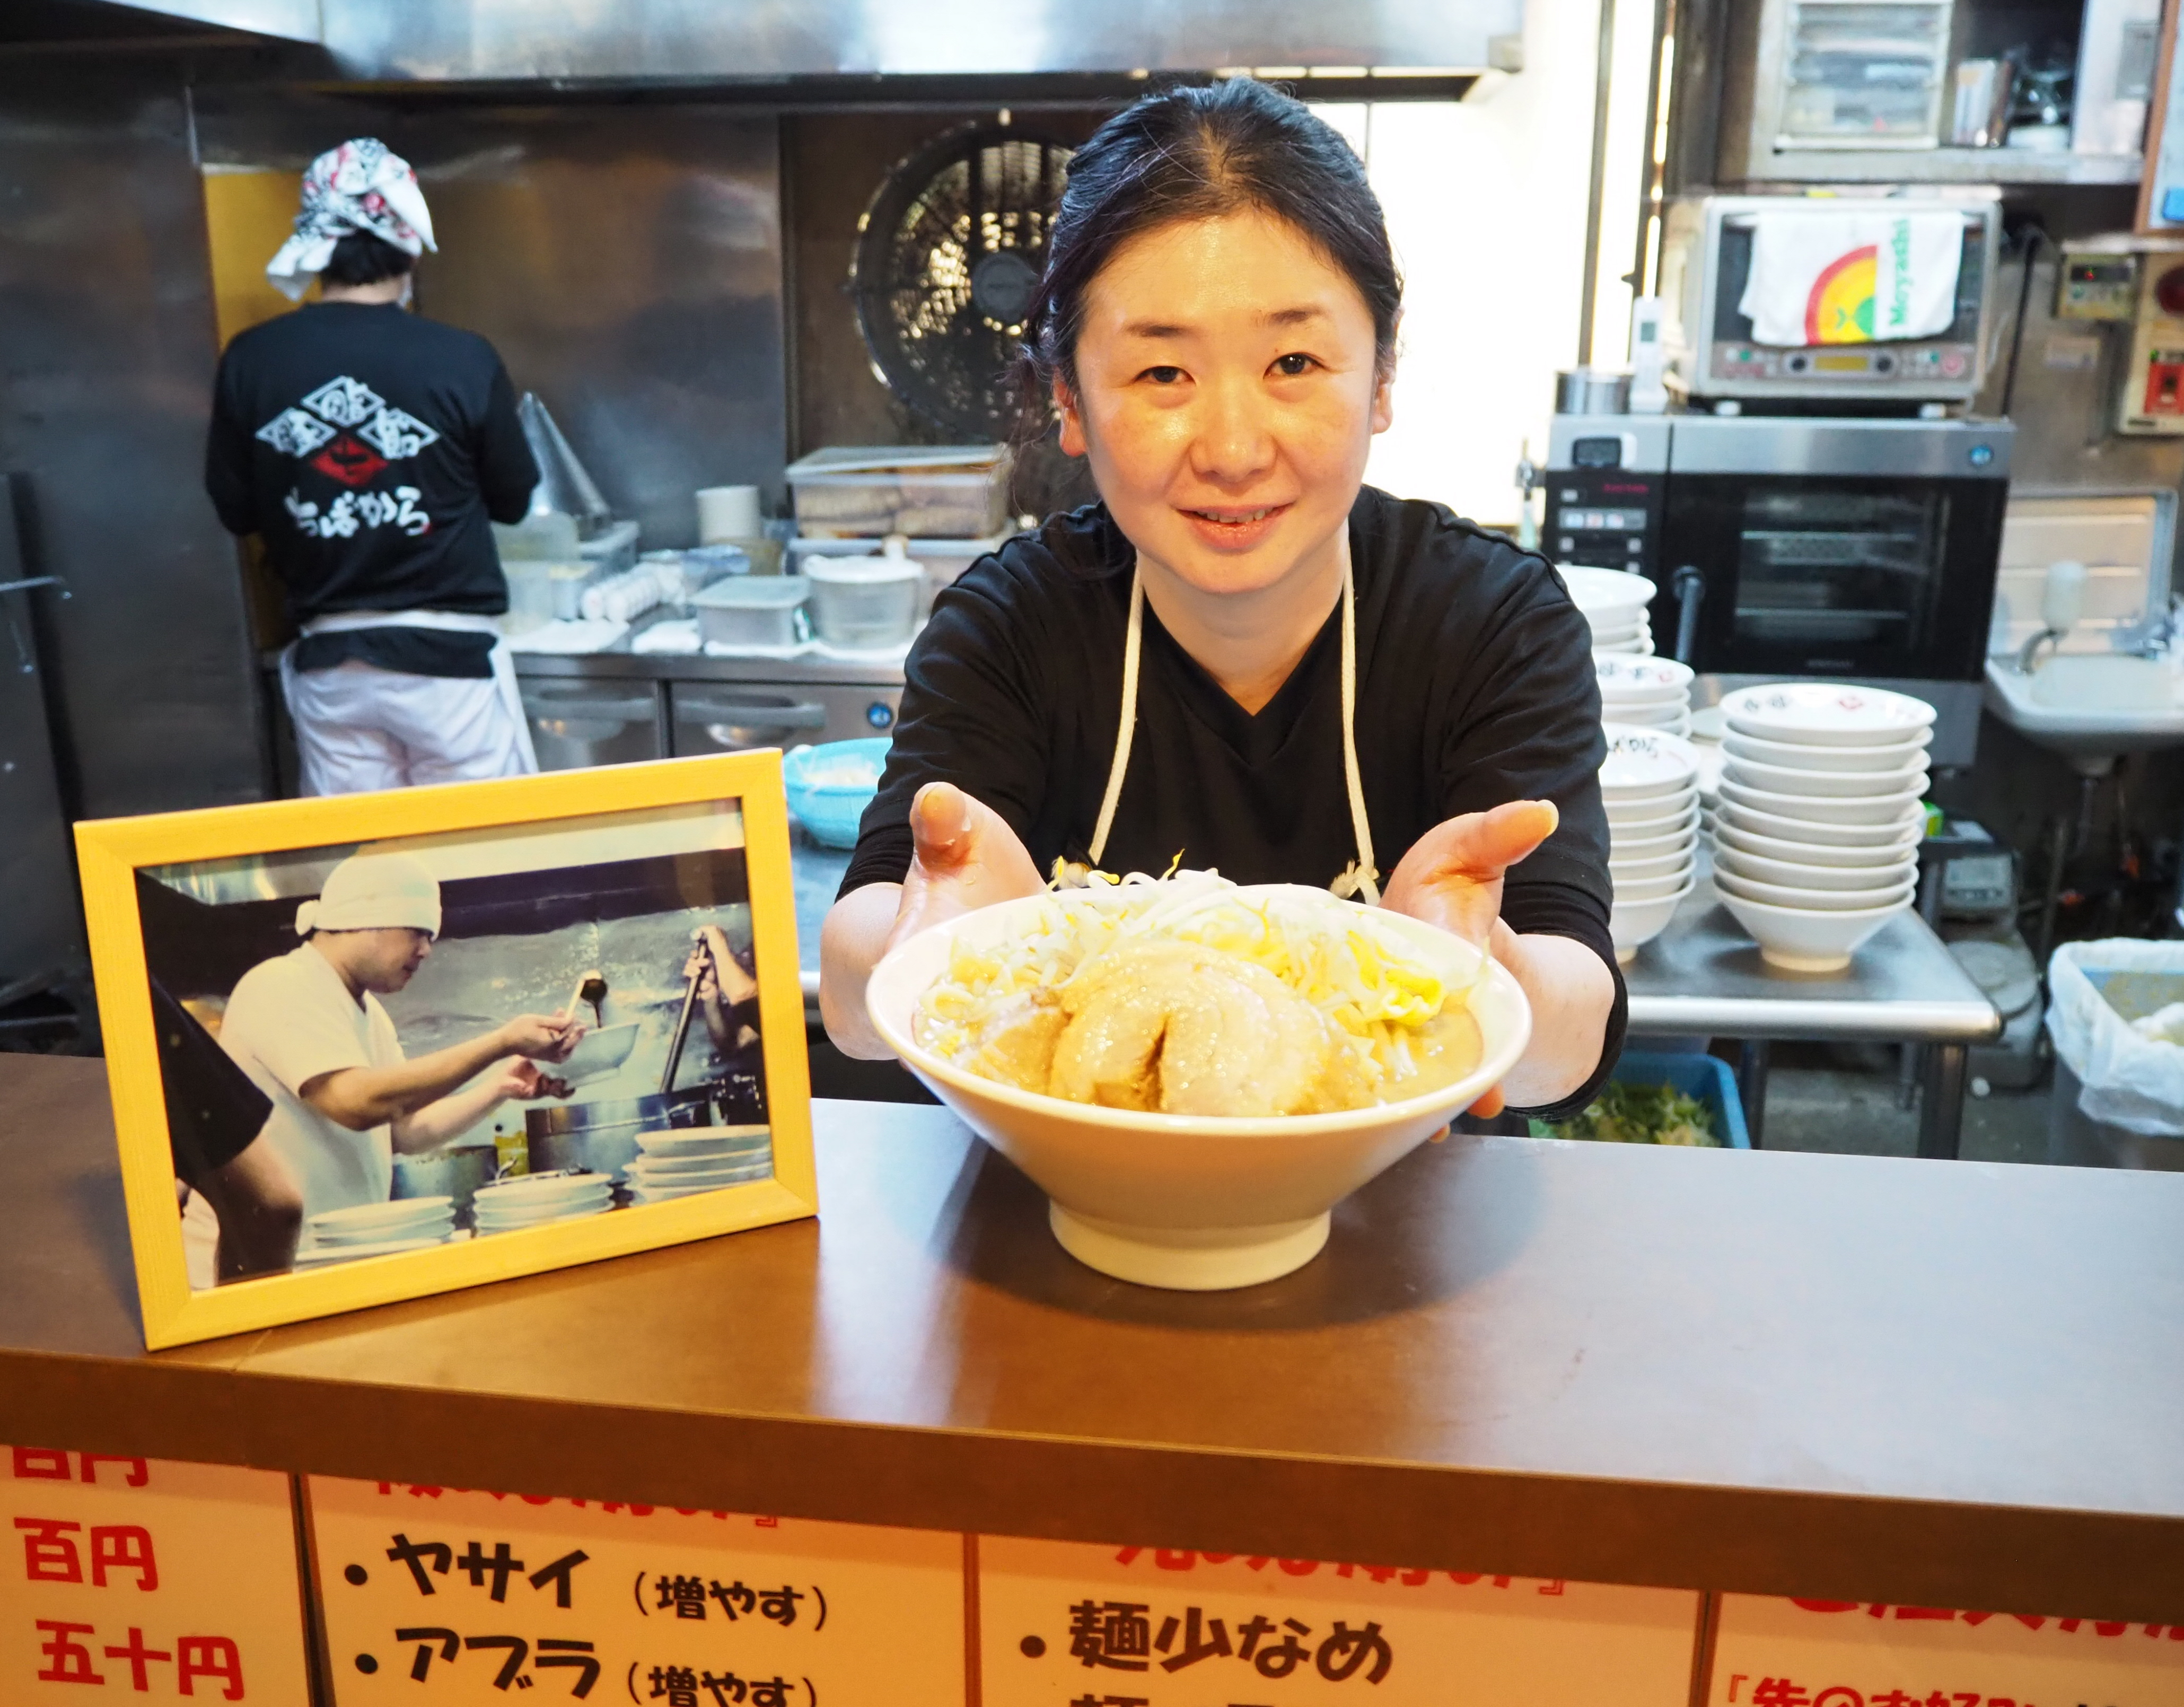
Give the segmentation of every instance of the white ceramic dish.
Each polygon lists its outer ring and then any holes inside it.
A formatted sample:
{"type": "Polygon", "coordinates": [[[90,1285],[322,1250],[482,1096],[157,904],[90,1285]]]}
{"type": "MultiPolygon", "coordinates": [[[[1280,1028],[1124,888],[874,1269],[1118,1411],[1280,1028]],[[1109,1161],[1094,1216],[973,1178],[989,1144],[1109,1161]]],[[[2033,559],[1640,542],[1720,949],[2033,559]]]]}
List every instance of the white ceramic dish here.
{"type": "Polygon", "coordinates": [[[665,1157],[642,1156],[629,1164],[626,1175],[632,1181],[641,1178],[655,1178],[744,1164],[769,1152],[770,1145],[765,1138],[715,1151],[665,1157]]]}
{"type": "Polygon", "coordinates": [[[1624,655],[1611,654],[1595,657],[1596,672],[1603,701],[1613,703],[1687,703],[1694,673],[1689,667],[1672,659],[1633,659],[1624,655]]]}
{"type": "Polygon", "coordinates": [[[1689,847],[1643,858],[1624,858],[1612,851],[1609,864],[1610,877],[1619,892],[1627,884],[1643,882],[1680,873],[1689,869],[1696,857],[1696,847],[1689,847]]]}
{"type": "Polygon", "coordinates": [[[1718,850],[1726,849],[1762,858],[1797,864],[1864,870],[1886,864],[1915,851],[1924,838],[1923,823],[1906,824],[1896,832],[1894,840],[1880,845],[1797,840],[1767,834],[1718,820],[1712,830],[1718,850]]]}
{"type": "Polygon", "coordinates": [[[564,1208],[552,1213],[529,1214],[515,1218],[478,1219],[476,1230],[480,1236],[508,1232],[577,1219],[583,1219],[609,1212],[614,1206],[610,1199],[573,1208],[564,1208]]]}
{"type": "MultiPolygon", "coordinates": [[[[1424,1141],[1508,1072],[1529,1040],[1532,1018],[1522,990],[1504,967],[1490,964],[1471,1002],[1485,1049],[1475,1072],[1430,1096],[1339,1113],[1272,1118],[1178,1116],[1080,1105],[986,1080],[919,1046],[911,1033],[916,1001],[946,970],[955,944],[991,948],[1019,934],[1049,902],[1042,895],[988,907],[939,924],[898,946],[878,963],[867,985],[867,1007],[878,1032],[925,1085],[1048,1193],[1050,1225],[1065,1248],[1092,1269],[1140,1284],[1185,1290],[1214,1290],[1257,1284],[1302,1267],[1326,1242],[1332,1206],[1424,1141]]],[[[1373,918],[1453,986],[1469,985],[1478,968],[1479,951],[1457,937],[1401,915],[1377,911],[1373,918]]],[[[1243,887],[1245,901],[1281,892],[1279,885],[1243,887]]]]}
{"type": "Polygon", "coordinates": [[[1611,864],[1658,858],[1666,855],[1687,851],[1695,847],[1700,830],[1695,824],[1657,835],[1627,837],[1618,828],[1611,826],[1609,855],[1611,864]]]}
{"type": "Polygon", "coordinates": [[[376,1228],[345,1230],[311,1229],[308,1241],[309,1247],[320,1248],[350,1247],[394,1240],[441,1239],[454,1230],[455,1217],[451,1208],[430,1215],[376,1228]]]}
{"type": "Polygon", "coordinates": [[[1636,640],[1604,644],[1595,642],[1594,651],[1635,656],[1652,656],[1655,650],[1650,634],[1645,634],[1636,640]]]}
{"type": "Polygon", "coordinates": [[[771,1177],[770,1163],[736,1170],[732,1176],[704,1183],[643,1187],[632,1193],[632,1207],[671,1201],[771,1177]]]}
{"type": "Polygon", "coordinates": [[[1900,767],[1930,746],[1932,730],[1920,730],[1915,737],[1893,743],[1846,747],[1785,743],[1728,731],[1720,739],[1724,750],[1732,756],[1793,769],[1833,771],[1886,770],[1900,767]]]}
{"type": "Polygon", "coordinates": [[[1688,742],[1663,730],[1643,726],[1604,722],[1602,727],[1607,750],[1598,775],[1604,801],[1624,804],[1672,797],[1690,789],[1697,773],[1697,760],[1688,742]]]}
{"type": "Polygon", "coordinates": [[[1719,845],[1713,852],[1715,871],[1726,872],[1749,881],[1782,885],[1791,888],[1841,891],[1893,888],[1917,870],[1918,858],[1915,845],[1889,855],[1886,861],[1867,865],[1830,865],[1789,861],[1752,855],[1730,845],[1719,845]]]}
{"type": "Polygon", "coordinates": [[[602,1079],[621,1069],[634,1050],[642,1028],[641,1022],[627,1022],[585,1033],[565,1062],[559,1063],[538,1063],[542,1072],[576,1085],[602,1079]]]}
{"type": "Polygon", "coordinates": [[[710,1154],[768,1141],[771,1127],[760,1124],[724,1127],[693,1127],[656,1130],[638,1134],[636,1141],[645,1158],[667,1158],[710,1154]]]}
{"type": "Polygon", "coordinates": [[[454,1199],[449,1196],[435,1196],[358,1205],[322,1212],[309,1218],[306,1230],[315,1237],[331,1233],[349,1235],[427,1220],[454,1213],[454,1199]]]}
{"type": "Polygon", "coordinates": [[[1685,866],[1658,877],[1640,879],[1612,878],[1612,895],[1615,901],[1641,901],[1659,899],[1676,894],[1687,885],[1694,867],[1685,866]]]}
{"type": "Polygon", "coordinates": [[[1639,948],[1664,930],[1681,903],[1696,885],[1695,874],[1674,893],[1662,897],[1641,901],[1616,896],[1611,909],[1611,936],[1618,962],[1626,962],[1634,958],[1639,948]]]}
{"type": "Polygon", "coordinates": [[[1872,798],[1914,789],[1923,793],[1930,774],[1923,758],[1891,770],[1871,772],[1799,770],[1771,766],[1732,756],[1724,761],[1722,776],[1752,789],[1812,798],[1872,798]]]}
{"type": "Polygon", "coordinates": [[[1897,744],[1931,726],[1936,716],[1934,707],[1923,700],[1882,689],[1816,682],[1791,682],[1747,688],[1725,695],[1720,705],[1730,731],[1794,745],[1871,745],[1897,744]]]}
{"type": "Polygon", "coordinates": [[[1586,566],[1560,564],[1556,566],[1574,602],[1591,620],[1610,617],[1618,611],[1641,614],[1657,596],[1657,585],[1642,577],[1624,572],[1586,566]]]}
{"type": "Polygon", "coordinates": [[[1696,825],[1701,805],[1695,787],[1681,801],[1646,801],[1627,804],[1609,801],[1605,803],[1611,839],[1650,839],[1681,832],[1696,825]]]}
{"type": "Polygon", "coordinates": [[[1758,944],[1763,960],[1786,970],[1827,973],[1847,967],[1855,951],[1891,919],[1910,906],[1908,899],[1891,906],[1857,911],[1813,911],[1780,907],[1726,892],[1721,895],[1722,903],[1758,944]]]}
{"type": "Polygon", "coordinates": [[[1786,908],[1825,911],[1851,911],[1892,906],[1908,897],[1916,888],[1915,875],[1888,885],[1852,890],[1840,890],[1807,887],[1791,887],[1752,880],[1717,865],[1713,874],[1718,891],[1786,908]]]}
{"type": "Polygon", "coordinates": [[[1829,823],[1808,818],[1787,817],[1724,800],[1717,812],[1717,824],[1792,843],[1812,843],[1851,850],[1886,847],[1923,838],[1925,817],[1923,806],[1916,801],[1908,801],[1897,818],[1877,824],[1843,823],[1829,823]]]}
{"type": "Polygon", "coordinates": [[[1722,801],[1786,819],[1817,823],[1832,829],[1850,827],[1877,828],[1902,822],[1908,811],[1918,810],[1924,784],[1877,795],[1847,797],[1791,795],[1747,788],[1724,778],[1719,792],[1722,801]]]}
{"type": "Polygon", "coordinates": [[[726,1157],[655,1163],[637,1162],[628,1170],[629,1183],[633,1185],[670,1184],[718,1174],[736,1173],[755,1165],[771,1166],[771,1148],[764,1147],[726,1157]]]}

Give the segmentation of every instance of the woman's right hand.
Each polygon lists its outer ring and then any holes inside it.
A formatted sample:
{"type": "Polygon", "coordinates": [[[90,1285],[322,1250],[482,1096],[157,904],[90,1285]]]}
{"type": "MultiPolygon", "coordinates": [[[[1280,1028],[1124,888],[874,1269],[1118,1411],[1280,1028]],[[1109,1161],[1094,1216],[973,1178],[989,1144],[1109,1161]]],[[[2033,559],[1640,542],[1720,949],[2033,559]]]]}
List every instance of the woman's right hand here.
{"type": "Polygon", "coordinates": [[[1046,886],[1022,843],[1000,816],[950,783],[926,784],[915,798],[909,814],[915,846],[912,865],[903,884],[895,922],[882,948],[883,953],[929,926],[993,904],[1038,894],[1046,886]]]}
{"type": "Polygon", "coordinates": [[[902,884],[870,884],[841,898],[829,912],[822,933],[820,1007],[827,1033],[844,1054],[862,1059],[888,1059],[894,1052],[873,1029],[864,1001],[870,972],[888,951],[924,929],[981,907],[1039,893],[1046,886],[1023,845],[1000,815],[950,784],[932,782],[918,791],[909,814],[915,846],[911,865],[902,884]]]}

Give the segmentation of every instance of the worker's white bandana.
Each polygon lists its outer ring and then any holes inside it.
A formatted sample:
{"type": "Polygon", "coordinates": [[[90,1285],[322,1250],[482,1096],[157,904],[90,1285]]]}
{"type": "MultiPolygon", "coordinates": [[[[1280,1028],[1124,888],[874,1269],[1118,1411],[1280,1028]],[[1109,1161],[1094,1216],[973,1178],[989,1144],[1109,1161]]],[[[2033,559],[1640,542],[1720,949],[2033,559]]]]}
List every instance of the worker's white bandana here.
{"type": "Polygon", "coordinates": [[[300,299],[312,277],[324,270],[339,239],[358,231],[379,237],[413,257],[436,248],[430,214],[410,165],[376,138],[351,139],[316,159],[303,177],[301,207],[292,234],[266,266],[267,278],[292,299],[300,299]]]}
{"type": "Polygon", "coordinates": [[[366,852],[344,860],[331,872],[319,899],[300,905],[296,916],[297,933],[406,927],[437,935],[443,921],[439,885],[429,870],[413,856],[366,852]]]}

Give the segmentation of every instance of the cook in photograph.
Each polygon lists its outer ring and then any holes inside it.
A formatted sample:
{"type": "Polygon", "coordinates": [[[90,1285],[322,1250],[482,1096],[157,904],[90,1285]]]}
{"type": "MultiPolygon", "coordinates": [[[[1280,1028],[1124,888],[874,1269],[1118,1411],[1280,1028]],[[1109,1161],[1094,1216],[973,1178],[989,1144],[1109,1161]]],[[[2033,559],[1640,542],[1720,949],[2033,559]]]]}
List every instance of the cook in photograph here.
{"type": "Polygon", "coordinates": [[[429,838],[143,872],[137,883],[192,1284],[203,1286],[541,1225],[768,1177],[772,1167],[740,812],[720,808],[581,820],[552,833],[429,838]]]}
{"type": "MultiPolygon", "coordinates": [[[[1522,986],[1535,1019],[1529,1046],[1473,1111],[1570,1115],[1590,1102],[1619,1052],[1626,1003],[1611,940],[1607,825],[1596,778],[1604,751],[1589,628],[1550,563],[1431,503],[1399,499],[1364,483],[1369,449],[1392,420],[1402,287],[1379,205],[1349,145],[1305,106],[1247,78],[1158,94],[1117,115],[1075,154],[1026,333],[1023,377],[1038,415],[1058,414],[1063,449],[1086,460],[1100,499],[1009,542],[941,593],[911,654],[889,761],[823,934],[822,1011],[831,1036],[853,1055],[890,1053],[866,1008],[870,973],[889,950],[939,922],[1089,875],[1214,872],[1238,884],[1295,884],[1402,912],[1485,946],[1522,986]]],[[[1458,990],[1406,996],[1381,938],[1312,908],[1284,920],[1286,947],[1196,878],[1179,893],[1075,910],[989,966],[974,957],[929,995],[920,1024],[1011,1085],[1081,1102],[1198,1114],[1301,1113],[1401,1096],[1418,1058],[1439,1052],[1452,1083],[1467,1048],[1458,990]],[[1095,952],[1127,937],[1127,961],[1095,952]]]]}

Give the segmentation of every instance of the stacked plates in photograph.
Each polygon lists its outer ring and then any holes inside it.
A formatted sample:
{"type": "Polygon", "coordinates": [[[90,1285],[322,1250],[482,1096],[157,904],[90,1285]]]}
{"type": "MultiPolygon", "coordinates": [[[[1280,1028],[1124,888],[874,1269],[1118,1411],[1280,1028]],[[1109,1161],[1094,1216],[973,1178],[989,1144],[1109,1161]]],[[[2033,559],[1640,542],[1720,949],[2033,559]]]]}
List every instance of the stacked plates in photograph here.
{"type": "Polygon", "coordinates": [[[772,1171],[770,1129],[765,1126],[688,1128],[638,1134],[637,1141],[642,1153],[626,1172],[638,1205],[664,1202],[770,1177],[772,1171]]]}
{"type": "Polygon", "coordinates": [[[1663,728],[1679,736],[1688,736],[1691,730],[1690,691],[1694,673],[1688,667],[1674,660],[1623,654],[1596,653],[1594,660],[1600,693],[1603,722],[1663,728]]]}
{"type": "Polygon", "coordinates": [[[426,1247],[447,1241],[455,1230],[453,1198],[443,1196],[362,1205],[324,1212],[309,1219],[298,1266],[311,1266],[426,1247]]]}
{"type": "Polygon", "coordinates": [[[1575,604],[1591,626],[1595,652],[1650,655],[1654,650],[1646,610],[1658,590],[1653,583],[1640,576],[1620,571],[1576,565],[1558,565],[1558,570],[1575,604]]]}
{"type": "Polygon", "coordinates": [[[571,1173],[516,1177],[480,1188],[472,1200],[476,1230],[481,1236],[604,1213],[613,1207],[613,1181],[604,1174],[571,1173]]]}
{"type": "Polygon", "coordinates": [[[1723,775],[1713,829],[1715,886],[1727,908],[1759,945],[1763,959],[1789,970],[1835,971],[1893,915],[1911,906],[1917,881],[1934,708],[1922,700],[1883,690],[1797,682],[1743,689],[1724,699],[1723,775]]]}
{"type": "Polygon", "coordinates": [[[1599,778],[1608,820],[1613,899],[1611,932],[1618,960],[1630,960],[1640,946],[1663,930],[1694,884],[1697,834],[1696,759],[1688,742],[1664,730],[1609,723],[1603,726],[1609,750],[1599,778]]]}

